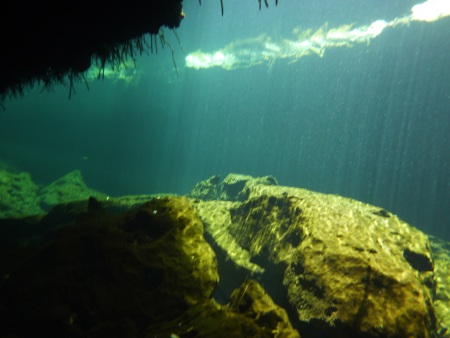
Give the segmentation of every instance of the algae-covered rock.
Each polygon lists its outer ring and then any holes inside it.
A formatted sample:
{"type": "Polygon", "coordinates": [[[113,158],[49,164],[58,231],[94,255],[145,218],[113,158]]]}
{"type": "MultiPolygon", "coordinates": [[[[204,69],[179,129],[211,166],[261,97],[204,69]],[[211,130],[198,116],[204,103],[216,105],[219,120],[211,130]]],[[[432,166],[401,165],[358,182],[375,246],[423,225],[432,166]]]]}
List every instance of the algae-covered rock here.
{"type": "Polygon", "coordinates": [[[44,188],[39,192],[43,208],[48,209],[56,205],[71,202],[73,201],[86,200],[90,197],[94,197],[98,199],[105,199],[109,196],[105,194],[89,188],[84,181],[80,170],[75,170],[60,178],[44,188]]]}
{"type": "Polygon", "coordinates": [[[447,331],[450,327],[450,243],[446,242],[434,237],[430,237],[433,258],[435,263],[435,269],[434,271],[436,279],[436,293],[434,297],[434,306],[438,319],[438,332],[445,332],[447,335],[441,337],[450,337],[450,332],[447,331]]]}
{"type": "MultiPolygon", "coordinates": [[[[84,202],[79,201],[57,206],[34,227],[40,228],[52,226],[59,229],[34,249],[29,247],[14,261],[7,264],[0,259],[0,271],[4,277],[0,284],[0,315],[3,323],[0,327],[0,336],[95,337],[188,337],[207,338],[211,337],[300,338],[299,332],[293,328],[285,311],[275,304],[258,282],[251,280],[244,284],[231,295],[229,304],[221,305],[215,302],[211,296],[219,281],[216,256],[203,237],[202,223],[187,197],[158,197],[122,214],[111,214],[103,206],[111,201],[100,202],[92,198],[84,202]]],[[[134,199],[125,198],[123,208],[134,199]]],[[[117,207],[122,199],[117,198],[112,204],[117,207]]]]}
{"type": "Polygon", "coordinates": [[[248,280],[232,293],[228,304],[228,308],[238,313],[242,313],[247,317],[252,319],[259,325],[272,331],[277,333],[277,337],[300,337],[297,331],[293,329],[288,317],[286,311],[275,304],[269,295],[257,281],[253,280],[248,280]]]}
{"type": "Polygon", "coordinates": [[[249,190],[252,186],[261,184],[266,185],[278,185],[277,180],[271,176],[267,176],[256,178],[248,175],[234,174],[233,173],[226,176],[224,180],[220,183],[220,177],[216,175],[204,181],[197,183],[188,195],[189,197],[204,200],[245,201],[248,196],[249,190]]]}
{"type": "Polygon", "coordinates": [[[218,282],[216,258],[211,248],[204,239],[202,224],[188,199],[184,197],[155,199],[135,209],[120,215],[110,215],[96,199],[90,198],[88,211],[79,215],[74,223],[64,227],[35,250],[28,249],[24,258],[18,259],[11,271],[2,271],[6,279],[0,283],[0,293],[2,297],[0,335],[64,337],[140,337],[149,325],[178,317],[191,307],[209,300],[218,282]]]}
{"type": "Polygon", "coordinates": [[[0,264],[0,319],[0,336],[139,337],[298,337],[297,328],[303,337],[343,338],[448,337],[446,329],[449,325],[448,243],[433,241],[431,253],[428,237],[383,209],[339,196],[321,194],[302,189],[278,186],[276,179],[270,176],[258,178],[230,173],[221,183],[217,175],[196,186],[189,198],[183,197],[146,195],[109,198],[100,193],[101,202],[92,197],[96,192],[86,187],[78,171],[43,190],[49,204],[64,200],[72,202],[55,205],[47,215],[27,220],[3,220],[2,239],[15,245],[2,245],[0,264]],[[220,300],[231,294],[228,304],[220,305],[211,298],[219,282],[220,300]],[[210,245],[203,239],[203,226],[210,245]],[[22,250],[24,242],[34,244],[22,250]],[[255,280],[247,280],[252,274],[265,288],[255,280]]]}
{"type": "Polygon", "coordinates": [[[220,197],[219,199],[223,200],[236,201],[240,199],[240,195],[242,192],[246,184],[254,178],[248,175],[234,174],[230,174],[226,176],[221,185],[220,197]]]}
{"type": "Polygon", "coordinates": [[[196,184],[188,195],[191,198],[206,200],[213,200],[219,198],[220,187],[219,182],[220,184],[220,176],[214,175],[208,179],[200,182],[196,184]]]}
{"type": "Polygon", "coordinates": [[[433,337],[437,331],[433,302],[434,287],[433,264],[427,236],[383,209],[339,196],[316,193],[302,189],[256,184],[247,188],[247,200],[243,202],[231,202],[197,201],[196,206],[209,234],[238,266],[247,268],[250,273],[263,273],[261,278],[276,268],[282,273],[281,279],[290,305],[294,307],[299,321],[313,332],[321,332],[321,337],[433,337]]]}
{"type": "Polygon", "coordinates": [[[145,337],[185,337],[208,338],[214,337],[219,338],[241,337],[262,338],[300,338],[298,331],[293,329],[285,311],[276,305],[257,281],[251,280],[246,282],[233,292],[227,305],[220,305],[213,301],[202,302],[192,307],[180,316],[170,321],[153,325],[147,329],[145,337]]]}
{"type": "Polygon", "coordinates": [[[87,187],[79,170],[75,170],[71,172],[47,186],[41,189],[37,184],[33,182],[29,173],[23,172],[16,172],[5,169],[0,169],[0,218],[15,218],[33,215],[41,215],[54,206],[75,201],[86,201],[90,196],[100,199],[106,199],[107,195],[87,187]]]}
{"type": "Polygon", "coordinates": [[[128,195],[116,197],[107,197],[102,203],[107,210],[112,213],[120,213],[139,206],[147,202],[156,198],[159,198],[172,196],[176,196],[175,194],[163,193],[159,193],[157,194],[135,195],[128,195]]]}
{"type": "Polygon", "coordinates": [[[42,214],[45,212],[39,207],[38,185],[32,181],[30,174],[23,172],[11,172],[0,168],[0,218],[18,218],[33,215],[42,214]]]}
{"type": "Polygon", "coordinates": [[[270,176],[266,176],[257,178],[247,175],[233,174],[228,174],[225,178],[221,184],[221,191],[219,199],[223,200],[236,201],[243,201],[248,198],[249,190],[252,186],[259,185],[278,185],[277,181],[274,177],[270,176]]]}

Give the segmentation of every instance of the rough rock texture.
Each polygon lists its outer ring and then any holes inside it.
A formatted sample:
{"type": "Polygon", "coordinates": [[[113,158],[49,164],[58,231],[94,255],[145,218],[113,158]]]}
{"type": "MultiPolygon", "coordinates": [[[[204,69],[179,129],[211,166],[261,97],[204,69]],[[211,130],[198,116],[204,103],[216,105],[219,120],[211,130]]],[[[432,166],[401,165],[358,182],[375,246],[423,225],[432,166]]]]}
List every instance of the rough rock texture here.
{"type": "Polygon", "coordinates": [[[248,175],[234,174],[228,174],[222,182],[220,182],[220,176],[215,175],[204,181],[197,183],[191,191],[188,196],[192,198],[207,200],[243,201],[248,198],[249,190],[253,185],[263,184],[264,185],[278,185],[277,180],[271,176],[266,176],[258,178],[254,178],[248,175]]]}
{"type": "Polygon", "coordinates": [[[218,199],[223,200],[228,200],[232,201],[241,200],[246,200],[241,196],[246,184],[254,178],[248,175],[234,174],[230,174],[226,176],[221,185],[220,191],[220,195],[218,199]]]}
{"type": "Polygon", "coordinates": [[[2,244],[0,248],[0,297],[1,337],[32,337],[36,336],[59,337],[195,337],[199,338],[224,337],[299,338],[299,334],[291,325],[285,311],[276,305],[255,280],[244,285],[232,295],[229,305],[219,305],[210,297],[218,282],[216,256],[203,237],[203,225],[187,197],[158,197],[122,214],[111,214],[103,206],[107,203],[115,212],[143,200],[144,196],[131,196],[99,202],[93,198],[57,206],[42,219],[0,221],[2,227],[8,226],[21,229],[19,236],[30,235],[28,227],[45,239],[23,249],[15,248],[15,256],[2,244]]]}
{"type": "Polygon", "coordinates": [[[17,172],[7,169],[0,169],[0,219],[26,217],[36,215],[44,216],[46,212],[55,207],[57,210],[52,210],[46,216],[46,218],[67,218],[71,219],[86,208],[89,197],[93,197],[104,202],[104,206],[111,212],[116,213],[125,211],[142,204],[156,197],[169,196],[173,196],[173,194],[157,194],[110,197],[106,194],[90,188],[86,185],[80,170],[75,170],[58,179],[47,186],[42,188],[32,181],[30,174],[25,172],[17,172]]]}
{"type": "Polygon", "coordinates": [[[198,198],[204,200],[213,200],[218,198],[220,190],[220,185],[219,187],[220,180],[220,176],[215,175],[204,181],[197,183],[191,191],[188,196],[192,198],[198,198]]]}
{"type": "Polygon", "coordinates": [[[254,273],[268,272],[276,267],[281,271],[284,287],[290,305],[294,307],[301,325],[322,333],[322,337],[431,337],[437,332],[436,319],[432,303],[434,291],[433,274],[434,267],[427,236],[403,222],[385,210],[340,196],[320,194],[302,189],[254,184],[244,193],[249,197],[245,202],[197,201],[196,206],[209,234],[219,247],[228,252],[230,260],[254,273]]]}
{"type": "Polygon", "coordinates": [[[17,218],[35,214],[43,214],[44,212],[39,206],[39,200],[38,193],[39,187],[32,180],[30,174],[24,172],[16,173],[0,169],[0,218],[17,218]]]}
{"type": "Polygon", "coordinates": [[[147,329],[145,337],[186,337],[207,338],[216,337],[220,338],[243,337],[268,338],[272,337],[281,338],[300,338],[298,331],[293,329],[285,311],[276,305],[258,282],[252,280],[245,283],[235,290],[231,296],[230,301],[227,305],[222,306],[213,301],[203,302],[191,308],[181,316],[169,322],[155,325],[147,329]]]}
{"type": "Polygon", "coordinates": [[[75,170],[71,172],[53,182],[40,191],[41,204],[43,208],[47,210],[52,207],[57,205],[79,200],[86,200],[90,197],[94,197],[98,199],[105,199],[109,196],[105,194],[89,188],[84,181],[80,170],[75,170]]]}
{"type": "Polygon", "coordinates": [[[188,200],[184,197],[155,199],[138,208],[121,215],[109,215],[96,200],[90,199],[88,211],[79,215],[75,222],[64,227],[34,250],[30,249],[13,264],[0,266],[3,278],[0,284],[1,307],[0,312],[3,324],[0,328],[0,335],[64,337],[136,337],[142,335],[149,325],[173,318],[182,314],[191,307],[209,300],[212,292],[218,282],[216,258],[210,246],[204,241],[202,224],[188,200]]]}
{"type": "Polygon", "coordinates": [[[450,332],[447,331],[450,329],[450,243],[442,241],[437,238],[431,237],[431,245],[433,257],[435,264],[435,275],[436,291],[434,305],[438,319],[438,332],[446,333],[445,337],[450,337],[450,332]]]}
{"type": "Polygon", "coordinates": [[[106,337],[298,337],[297,328],[303,338],[354,337],[434,337],[449,337],[449,307],[448,244],[433,238],[431,253],[427,236],[403,222],[386,210],[338,196],[320,194],[302,189],[276,186],[276,180],[270,176],[256,179],[230,174],[222,183],[216,177],[196,187],[216,187],[216,198],[229,197],[234,201],[190,199],[184,197],[126,196],[117,198],[80,200],[79,190],[73,189],[75,201],[55,206],[45,215],[16,219],[0,219],[0,337],[35,336],[106,337]],[[227,305],[216,304],[212,296],[224,304],[236,287],[227,305]],[[285,308],[292,322],[292,327],[285,313],[279,306],[285,308]],[[249,279],[252,274],[264,287],[249,279]],[[215,252],[203,239],[204,234],[215,252]]]}
{"type": "Polygon", "coordinates": [[[285,310],[277,306],[258,282],[254,280],[248,280],[232,293],[229,302],[228,307],[238,313],[241,313],[248,317],[253,319],[259,325],[279,334],[277,337],[299,337],[298,332],[292,328],[287,314],[285,310]]]}

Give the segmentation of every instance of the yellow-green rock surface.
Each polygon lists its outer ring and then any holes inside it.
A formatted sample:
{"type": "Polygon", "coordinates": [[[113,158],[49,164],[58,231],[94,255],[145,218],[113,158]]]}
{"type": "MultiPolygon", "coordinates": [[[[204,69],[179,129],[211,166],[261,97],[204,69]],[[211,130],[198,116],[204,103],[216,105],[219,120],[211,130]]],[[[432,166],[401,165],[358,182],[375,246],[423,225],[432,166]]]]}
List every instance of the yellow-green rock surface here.
{"type": "Polygon", "coordinates": [[[97,199],[106,199],[107,195],[92,189],[87,186],[83,178],[80,170],[74,170],[53,182],[40,191],[41,202],[44,208],[49,208],[59,204],[82,200],[86,200],[90,197],[94,197],[97,199]]]}
{"type": "MultiPolygon", "coordinates": [[[[437,238],[431,238],[431,246],[434,260],[435,260],[436,293],[435,297],[434,306],[438,319],[438,326],[442,331],[445,328],[450,328],[450,243],[442,241],[437,238]]],[[[450,334],[447,330],[447,338],[450,334]]]]}
{"type": "Polygon", "coordinates": [[[149,325],[178,316],[197,303],[209,300],[218,282],[217,264],[215,254],[203,237],[203,226],[189,200],[184,197],[155,199],[123,214],[113,215],[106,212],[101,203],[91,198],[87,211],[79,214],[75,221],[59,229],[56,234],[36,245],[18,253],[18,257],[11,263],[2,262],[1,271],[3,278],[0,284],[1,303],[0,314],[4,321],[0,329],[0,336],[11,334],[28,338],[33,331],[37,336],[58,337],[118,337],[117,332],[122,332],[123,337],[140,336],[149,325]]]}
{"type": "Polygon", "coordinates": [[[263,272],[275,264],[284,267],[283,283],[289,302],[295,309],[300,322],[307,323],[329,337],[433,337],[438,330],[432,298],[435,291],[434,268],[428,237],[383,209],[350,199],[334,195],[326,195],[302,189],[263,184],[244,184],[246,200],[238,202],[196,200],[196,206],[208,232],[218,246],[227,252],[229,257],[237,266],[245,268],[251,273],[264,276],[263,272]]]}
{"type": "Polygon", "coordinates": [[[4,169],[0,169],[0,218],[16,218],[38,214],[43,214],[44,212],[40,207],[40,199],[38,195],[39,186],[33,182],[29,173],[23,172],[12,172],[4,169]]]}
{"type": "Polygon", "coordinates": [[[0,337],[115,337],[120,338],[149,337],[223,337],[300,338],[299,334],[291,325],[285,311],[276,305],[255,280],[250,287],[244,285],[232,306],[217,304],[211,296],[219,281],[216,255],[203,236],[203,225],[191,201],[185,197],[156,197],[137,206],[145,196],[129,196],[100,202],[93,198],[56,206],[42,218],[2,220],[1,225],[11,237],[7,241],[20,240],[27,236],[41,236],[27,246],[16,245],[0,246],[0,319],[0,337]],[[117,211],[135,206],[123,213],[117,211]],[[21,231],[12,232],[16,228],[21,231]]]}
{"type": "Polygon", "coordinates": [[[31,332],[53,336],[90,337],[299,337],[298,329],[302,337],[377,338],[427,337],[438,338],[449,337],[450,313],[449,244],[427,236],[384,209],[339,196],[322,194],[298,188],[278,186],[275,178],[230,174],[221,182],[217,175],[198,183],[188,197],[149,195],[110,197],[86,186],[80,172],[74,171],[41,191],[26,173],[0,173],[3,208],[16,218],[0,219],[0,319],[0,336],[30,336],[31,332]],[[219,293],[213,293],[220,280],[221,304],[212,299],[219,293]],[[46,214],[39,205],[53,208],[46,214]]]}
{"type": "Polygon", "coordinates": [[[171,321],[153,325],[147,329],[145,337],[151,338],[155,337],[169,337],[224,338],[236,337],[269,338],[300,338],[298,331],[293,328],[290,322],[285,310],[276,305],[271,298],[257,281],[251,280],[244,283],[232,293],[229,303],[225,305],[217,304],[214,300],[202,302],[192,307],[182,315],[171,321]]]}

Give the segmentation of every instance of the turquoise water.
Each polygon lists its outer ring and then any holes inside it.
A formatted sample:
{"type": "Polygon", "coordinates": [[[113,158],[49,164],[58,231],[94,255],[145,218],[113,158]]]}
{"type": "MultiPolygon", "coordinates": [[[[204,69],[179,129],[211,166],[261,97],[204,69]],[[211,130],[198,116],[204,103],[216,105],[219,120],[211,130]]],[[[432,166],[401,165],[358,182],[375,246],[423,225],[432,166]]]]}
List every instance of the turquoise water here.
{"type": "MultiPolygon", "coordinates": [[[[76,95],[68,102],[68,87],[55,87],[53,92],[41,93],[38,87],[22,98],[6,102],[6,111],[0,113],[0,159],[12,163],[20,169],[31,173],[35,181],[44,185],[75,169],[80,169],[90,187],[114,195],[169,192],[184,194],[197,182],[216,174],[223,176],[232,171],[255,176],[274,175],[281,184],[346,196],[383,207],[425,232],[450,240],[450,64],[448,56],[450,49],[450,18],[445,18],[435,22],[419,22],[388,29],[368,43],[328,50],[323,56],[309,55],[293,63],[282,58],[244,68],[226,70],[219,67],[197,70],[185,67],[185,57],[171,31],[164,32],[173,47],[179,75],[175,72],[170,50],[167,46],[156,54],[138,57],[135,69],[127,69],[130,82],[115,78],[89,82],[89,90],[80,82],[76,88],[76,95]]],[[[312,1],[295,4],[281,2],[259,12],[257,3],[239,4],[224,0],[225,16],[220,16],[220,2],[203,3],[201,7],[194,1],[185,3],[186,18],[177,32],[186,54],[202,49],[212,51],[220,49],[238,39],[252,38],[264,33],[276,40],[291,38],[294,28],[318,30],[326,21],[329,28],[353,23],[357,27],[381,19],[389,21],[409,14],[411,7],[418,2],[382,1],[373,4],[349,1],[334,6],[323,2],[319,7],[312,1]]]]}

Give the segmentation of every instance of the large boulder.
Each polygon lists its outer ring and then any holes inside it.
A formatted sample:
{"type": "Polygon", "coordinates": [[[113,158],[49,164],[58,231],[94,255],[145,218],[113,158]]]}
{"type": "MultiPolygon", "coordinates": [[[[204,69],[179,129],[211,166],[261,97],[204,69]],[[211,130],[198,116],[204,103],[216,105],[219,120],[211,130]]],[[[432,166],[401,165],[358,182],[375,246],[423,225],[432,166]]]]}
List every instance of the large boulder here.
{"type": "Polygon", "coordinates": [[[248,198],[243,202],[227,201],[196,201],[196,206],[215,248],[228,253],[227,258],[232,260],[238,267],[269,281],[273,289],[284,289],[287,305],[298,319],[302,336],[339,337],[434,337],[438,331],[433,304],[435,289],[434,265],[427,236],[384,209],[339,196],[322,194],[302,189],[262,184],[249,185],[245,183],[242,191],[233,195],[245,194],[248,198]]]}
{"type": "Polygon", "coordinates": [[[203,225],[189,199],[185,197],[156,197],[138,206],[134,206],[145,200],[146,196],[125,196],[100,202],[93,198],[56,206],[45,217],[29,220],[6,220],[1,225],[11,234],[11,228],[20,228],[16,241],[27,234],[44,238],[24,248],[18,245],[12,250],[7,250],[2,244],[0,259],[0,297],[1,337],[32,337],[37,336],[60,337],[195,337],[200,338],[221,337],[300,338],[299,334],[292,326],[285,311],[274,303],[271,298],[256,281],[249,281],[232,294],[229,304],[221,305],[211,298],[219,280],[216,255],[203,237],[203,225]],[[117,213],[131,207],[128,211],[117,213]]]}
{"type": "Polygon", "coordinates": [[[212,293],[218,282],[215,253],[203,238],[203,226],[187,198],[183,197],[155,199],[122,215],[112,215],[106,212],[100,203],[91,198],[87,212],[78,215],[76,221],[60,229],[35,249],[29,248],[12,264],[1,266],[3,279],[0,285],[2,303],[0,310],[3,324],[0,329],[0,337],[8,334],[27,337],[38,335],[52,337],[132,337],[141,335],[149,325],[174,318],[200,302],[209,301],[212,293]]]}

